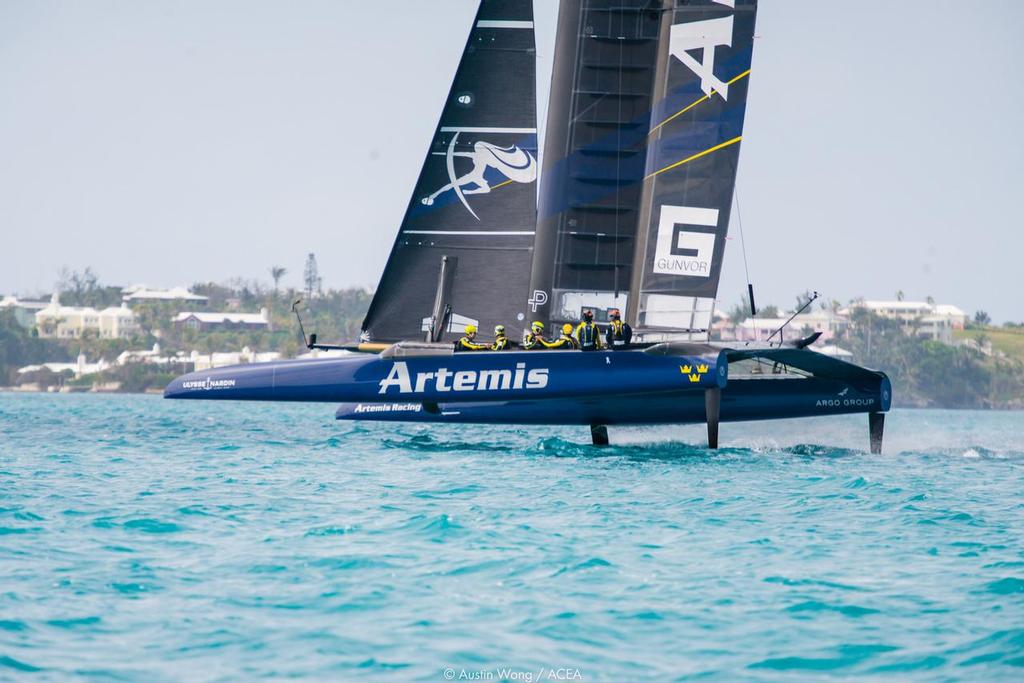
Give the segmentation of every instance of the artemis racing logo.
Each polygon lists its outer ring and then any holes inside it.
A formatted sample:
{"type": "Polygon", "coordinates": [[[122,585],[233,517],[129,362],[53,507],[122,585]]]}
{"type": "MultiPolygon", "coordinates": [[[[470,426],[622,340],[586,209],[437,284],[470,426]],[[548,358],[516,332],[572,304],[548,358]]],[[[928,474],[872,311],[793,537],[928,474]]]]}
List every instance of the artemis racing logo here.
{"type": "Polygon", "coordinates": [[[383,395],[396,386],[399,394],[425,393],[425,391],[448,392],[494,391],[516,389],[540,389],[547,386],[549,369],[545,368],[534,368],[527,370],[524,362],[517,363],[515,369],[471,370],[451,371],[443,367],[433,372],[417,372],[414,379],[404,361],[397,361],[393,365],[387,377],[379,382],[380,389],[378,393],[383,395]]]}
{"type": "Polygon", "coordinates": [[[234,387],[236,383],[236,379],[226,379],[214,380],[208,377],[203,380],[193,380],[182,382],[182,389],[199,389],[206,390],[227,388],[234,387]]]}
{"type": "Polygon", "coordinates": [[[373,413],[398,412],[421,412],[423,405],[422,403],[412,403],[392,404],[384,403],[382,404],[357,404],[353,411],[354,414],[373,413]]]}

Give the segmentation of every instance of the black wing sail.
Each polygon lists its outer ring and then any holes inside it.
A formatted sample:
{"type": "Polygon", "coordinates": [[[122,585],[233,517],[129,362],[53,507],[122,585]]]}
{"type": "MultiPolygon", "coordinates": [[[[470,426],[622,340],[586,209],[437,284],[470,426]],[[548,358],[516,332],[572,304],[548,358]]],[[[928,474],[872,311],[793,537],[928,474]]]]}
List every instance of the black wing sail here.
{"type": "Polygon", "coordinates": [[[563,0],[560,4],[540,195],[534,260],[528,305],[532,315],[543,320],[578,320],[582,308],[595,309],[599,319],[608,308],[624,307],[631,280],[655,74],[662,14],[662,0],[563,0]]]}
{"type": "Polygon", "coordinates": [[[599,319],[610,307],[625,308],[633,325],[679,329],[705,328],[713,307],[733,191],[749,74],[756,0],[563,0],[560,8],[535,247],[528,308],[542,320],[577,320],[582,308],[593,308],[599,319]],[[664,220],[668,233],[658,230],[664,220]]]}
{"type": "Polygon", "coordinates": [[[505,324],[511,336],[522,328],[531,266],[536,217],[537,146],[535,80],[535,43],[531,0],[481,0],[456,76],[391,254],[363,324],[364,341],[421,340],[434,324],[435,303],[443,303],[436,338],[456,338],[469,323],[478,324],[485,335],[494,324],[505,324]],[[436,302],[443,260],[445,264],[444,302],[436,302]]]}
{"type": "Polygon", "coordinates": [[[756,13],[756,0],[692,0],[678,5],[664,17],[655,89],[656,106],[652,113],[630,302],[626,317],[639,327],[702,331],[709,328],[713,314],[729,222],[746,105],[756,13]]]}

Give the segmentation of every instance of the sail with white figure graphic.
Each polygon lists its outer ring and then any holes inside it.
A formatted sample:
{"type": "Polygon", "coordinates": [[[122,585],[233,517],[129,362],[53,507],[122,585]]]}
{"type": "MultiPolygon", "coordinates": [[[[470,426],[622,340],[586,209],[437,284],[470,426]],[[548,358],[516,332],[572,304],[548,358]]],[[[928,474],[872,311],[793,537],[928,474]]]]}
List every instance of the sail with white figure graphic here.
{"type": "Polygon", "coordinates": [[[362,329],[365,341],[392,341],[423,338],[424,327],[436,329],[435,340],[456,338],[465,326],[450,318],[424,325],[423,318],[433,315],[436,288],[443,258],[449,256],[450,288],[445,295],[454,313],[485,328],[501,323],[516,336],[524,319],[536,218],[537,151],[535,62],[536,55],[531,2],[500,0],[483,0],[473,21],[467,43],[418,180],[362,329]]]}
{"type": "Polygon", "coordinates": [[[488,170],[498,173],[506,180],[497,186],[502,186],[510,182],[531,183],[536,180],[537,174],[536,161],[531,153],[515,145],[505,148],[480,140],[475,143],[472,152],[454,152],[460,134],[456,133],[449,144],[448,167],[454,170],[454,157],[464,157],[472,161],[472,169],[464,175],[455,178],[432,194],[422,199],[423,205],[432,206],[438,196],[448,191],[454,192],[473,216],[480,220],[466,199],[466,195],[488,193],[493,189],[487,178],[488,170]]]}

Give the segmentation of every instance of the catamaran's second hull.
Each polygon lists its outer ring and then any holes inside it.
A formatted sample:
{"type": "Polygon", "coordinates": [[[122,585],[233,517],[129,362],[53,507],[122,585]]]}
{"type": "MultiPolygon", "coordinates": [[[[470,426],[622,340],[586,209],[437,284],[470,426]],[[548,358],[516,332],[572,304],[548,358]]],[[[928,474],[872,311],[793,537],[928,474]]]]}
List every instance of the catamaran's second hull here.
{"type": "MultiPolygon", "coordinates": [[[[444,402],[435,404],[382,402],[344,402],[336,412],[337,419],[406,422],[551,425],[627,425],[704,423],[707,419],[706,390],[689,390],[641,395],[620,395],[611,387],[600,396],[555,399],[488,402],[444,402]]],[[[883,376],[872,384],[808,377],[797,378],[770,376],[764,378],[730,379],[720,396],[720,422],[793,418],[885,411],[889,409],[891,391],[888,379],[883,376]]]]}

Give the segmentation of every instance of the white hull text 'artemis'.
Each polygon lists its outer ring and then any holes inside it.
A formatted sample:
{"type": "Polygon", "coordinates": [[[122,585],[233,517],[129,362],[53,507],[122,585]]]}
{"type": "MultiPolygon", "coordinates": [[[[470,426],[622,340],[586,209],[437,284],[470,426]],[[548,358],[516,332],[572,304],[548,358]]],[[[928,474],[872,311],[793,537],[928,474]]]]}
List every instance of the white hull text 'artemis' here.
{"type": "Polygon", "coordinates": [[[399,361],[394,363],[387,377],[379,382],[379,394],[386,394],[389,388],[396,386],[400,394],[422,393],[430,389],[437,392],[448,392],[493,391],[515,389],[540,389],[547,386],[549,369],[545,368],[526,369],[526,364],[522,362],[516,364],[515,369],[467,370],[452,372],[443,367],[433,372],[417,372],[414,381],[405,362],[399,361]]]}

